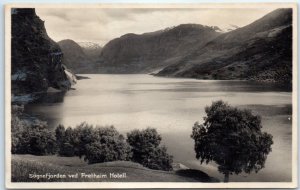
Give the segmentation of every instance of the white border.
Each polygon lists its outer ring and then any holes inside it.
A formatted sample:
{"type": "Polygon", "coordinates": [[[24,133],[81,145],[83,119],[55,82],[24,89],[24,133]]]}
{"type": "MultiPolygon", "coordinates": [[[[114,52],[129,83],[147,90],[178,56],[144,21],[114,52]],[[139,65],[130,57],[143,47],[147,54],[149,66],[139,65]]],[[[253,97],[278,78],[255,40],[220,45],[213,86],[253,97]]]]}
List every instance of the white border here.
{"type": "Polygon", "coordinates": [[[5,148],[5,176],[6,188],[38,189],[39,188],[56,189],[60,188],[69,189],[76,189],[87,188],[91,189],[102,188],[173,188],[297,188],[297,159],[298,155],[297,138],[297,115],[298,117],[297,88],[298,79],[297,72],[297,3],[243,3],[193,4],[135,4],[130,4],[126,3],[126,4],[47,4],[10,4],[5,6],[5,143],[6,141],[5,148]],[[11,182],[11,133],[10,129],[11,113],[11,39],[11,16],[10,9],[13,8],[259,8],[293,8],[293,88],[292,97],[293,101],[292,106],[293,107],[292,122],[292,182],[240,182],[218,183],[196,183],[162,182],[53,182],[21,183],[11,182]]]}

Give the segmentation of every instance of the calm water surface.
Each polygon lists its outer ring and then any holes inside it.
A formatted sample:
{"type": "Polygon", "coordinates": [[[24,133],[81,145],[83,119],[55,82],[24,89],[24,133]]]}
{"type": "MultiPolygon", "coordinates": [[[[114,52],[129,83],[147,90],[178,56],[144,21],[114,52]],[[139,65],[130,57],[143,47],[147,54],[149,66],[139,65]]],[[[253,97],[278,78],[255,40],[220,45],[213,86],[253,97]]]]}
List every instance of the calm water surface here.
{"type": "Polygon", "coordinates": [[[193,148],[194,144],[190,136],[193,124],[197,121],[202,122],[205,115],[204,107],[214,101],[222,99],[235,106],[252,109],[254,113],[262,114],[263,130],[273,135],[274,143],[272,147],[273,151],[269,155],[264,169],[257,173],[230,176],[230,181],[291,181],[291,147],[292,137],[291,108],[292,94],[275,86],[244,81],[211,81],[188,79],[162,78],[148,75],[104,75],[87,75],[90,79],[78,81],[75,86],[76,90],[68,91],[63,99],[58,98],[55,102],[46,102],[27,106],[27,111],[47,121],[52,128],[60,123],[72,127],[84,121],[91,124],[106,125],[113,125],[123,134],[134,129],[141,129],[150,126],[156,128],[163,138],[163,142],[168,148],[168,152],[174,156],[174,161],[179,162],[191,168],[199,169],[214,177],[223,179],[223,175],[218,173],[217,168],[214,164],[202,165],[196,160],[193,148]]]}

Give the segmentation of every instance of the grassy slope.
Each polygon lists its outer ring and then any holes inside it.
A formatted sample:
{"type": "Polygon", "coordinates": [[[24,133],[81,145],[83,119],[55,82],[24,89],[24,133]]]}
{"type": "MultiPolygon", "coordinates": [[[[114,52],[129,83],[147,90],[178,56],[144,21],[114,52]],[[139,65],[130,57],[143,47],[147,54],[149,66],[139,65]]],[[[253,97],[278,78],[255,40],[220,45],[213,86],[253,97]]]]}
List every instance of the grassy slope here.
{"type": "Polygon", "coordinates": [[[76,157],[41,156],[25,155],[12,155],[12,182],[38,182],[45,181],[43,182],[62,181],[82,181],[89,182],[94,181],[101,182],[99,181],[112,182],[210,182],[217,181],[206,174],[197,170],[182,170],[169,172],[163,171],[153,170],[145,168],[139,164],[125,161],[121,161],[102,163],[89,165],[85,162],[76,157]],[[98,174],[107,174],[108,178],[93,178],[95,179],[81,178],[73,179],[71,178],[50,180],[44,179],[30,179],[28,174],[35,174],[42,175],[48,173],[53,174],[53,175],[58,173],[67,175],[70,174],[77,174],[84,173],[89,174],[93,173],[98,174]],[[126,178],[113,179],[109,177],[110,173],[126,173],[126,178]]]}

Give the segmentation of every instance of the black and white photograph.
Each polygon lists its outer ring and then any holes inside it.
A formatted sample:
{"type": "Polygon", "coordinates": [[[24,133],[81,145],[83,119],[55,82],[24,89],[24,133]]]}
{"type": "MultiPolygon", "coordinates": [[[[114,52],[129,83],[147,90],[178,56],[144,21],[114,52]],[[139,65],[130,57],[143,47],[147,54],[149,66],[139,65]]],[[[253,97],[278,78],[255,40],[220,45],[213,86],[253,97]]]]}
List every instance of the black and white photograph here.
{"type": "Polygon", "coordinates": [[[252,3],[238,4],[228,3],[224,4],[69,4],[42,5],[36,4],[12,4],[5,7],[5,89],[6,187],[11,188],[106,188],[248,188],[296,188],[297,182],[297,3],[252,3]]]}

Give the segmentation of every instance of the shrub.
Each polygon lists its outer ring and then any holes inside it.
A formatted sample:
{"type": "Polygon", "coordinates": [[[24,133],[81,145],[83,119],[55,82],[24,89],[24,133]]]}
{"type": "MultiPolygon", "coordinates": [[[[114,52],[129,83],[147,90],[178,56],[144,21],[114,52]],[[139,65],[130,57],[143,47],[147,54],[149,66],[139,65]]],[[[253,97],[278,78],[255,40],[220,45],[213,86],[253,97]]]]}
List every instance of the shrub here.
{"type": "Polygon", "coordinates": [[[47,129],[47,124],[37,119],[21,119],[20,117],[23,111],[23,106],[12,106],[11,134],[12,140],[12,146],[11,150],[12,154],[27,154],[40,155],[55,154],[57,149],[55,136],[51,131],[47,129]]]}
{"type": "Polygon", "coordinates": [[[129,160],[131,156],[131,149],[129,145],[127,143],[122,135],[120,135],[114,127],[105,127],[103,128],[96,128],[93,135],[92,141],[91,143],[86,145],[86,149],[85,160],[87,160],[90,164],[95,163],[112,161],[119,160],[129,160]]]}
{"type": "Polygon", "coordinates": [[[66,130],[67,135],[67,141],[69,141],[74,147],[75,155],[80,157],[80,158],[85,156],[86,154],[86,145],[91,144],[93,141],[93,135],[94,131],[93,126],[88,124],[84,122],[79,125],[77,125],[74,129],[70,129],[72,128],[66,130]]]}
{"type": "Polygon", "coordinates": [[[172,155],[171,157],[168,153],[167,155],[167,148],[164,146],[160,147],[157,147],[148,152],[147,156],[144,157],[142,161],[143,165],[146,167],[157,170],[163,170],[168,171],[172,170],[172,155]]]}
{"type": "Polygon", "coordinates": [[[57,149],[54,135],[45,128],[45,126],[35,125],[31,126],[29,126],[25,127],[25,129],[17,134],[18,135],[13,135],[14,143],[13,141],[12,153],[15,154],[27,154],[40,155],[44,155],[55,154],[57,149]]]}
{"type": "Polygon", "coordinates": [[[19,120],[19,115],[22,110],[23,112],[23,107],[19,106],[12,106],[12,110],[11,129],[11,139],[12,141],[11,146],[11,151],[13,154],[17,154],[15,153],[19,152],[18,149],[20,143],[20,139],[22,135],[22,131],[23,131],[26,124],[25,122],[20,119],[19,120]]]}
{"type": "Polygon", "coordinates": [[[61,156],[71,157],[75,155],[75,152],[74,147],[72,141],[73,132],[72,128],[68,127],[66,131],[63,125],[59,125],[56,129],[55,131],[56,139],[58,147],[58,154],[61,156]]]}
{"type": "Polygon", "coordinates": [[[71,157],[75,156],[75,152],[74,147],[73,145],[67,142],[66,142],[64,143],[60,146],[60,148],[58,154],[61,156],[71,157]]]}
{"type": "Polygon", "coordinates": [[[55,135],[57,142],[58,145],[61,146],[59,145],[63,144],[65,137],[65,127],[63,125],[59,125],[56,129],[55,131],[55,135]]]}
{"type": "Polygon", "coordinates": [[[161,170],[165,170],[167,171],[172,170],[172,156],[171,156],[167,154],[167,150],[165,146],[159,146],[162,139],[160,135],[157,133],[156,129],[150,128],[148,128],[144,130],[135,130],[127,134],[127,142],[132,146],[132,150],[133,154],[132,160],[141,164],[146,167],[153,169],[161,170]]]}
{"type": "Polygon", "coordinates": [[[60,126],[56,129],[57,133],[57,137],[61,137],[64,133],[64,137],[61,141],[59,148],[59,155],[64,156],[77,156],[82,157],[91,164],[94,163],[98,163],[110,161],[123,160],[129,160],[131,156],[131,148],[125,140],[123,136],[119,134],[117,130],[113,126],[109,127],[94,127],[86,123],[82,123],[73,129],[69,127],[63,132],[64,127],[60,126]]]}

